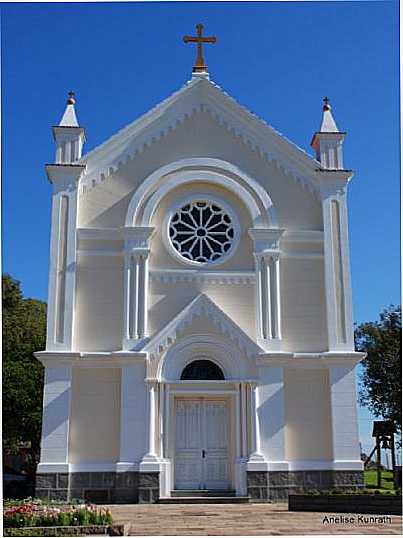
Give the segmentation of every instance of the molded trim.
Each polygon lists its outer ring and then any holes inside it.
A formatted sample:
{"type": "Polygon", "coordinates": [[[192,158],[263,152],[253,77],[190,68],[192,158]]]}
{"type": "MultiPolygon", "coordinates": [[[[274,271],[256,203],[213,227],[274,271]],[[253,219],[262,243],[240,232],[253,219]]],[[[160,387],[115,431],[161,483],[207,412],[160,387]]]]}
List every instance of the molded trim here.
{"type": "Polygon", "coordinates": [[[125,226],[132,226],[137,223],[142,226],[149,226],[154,212],[162,197],[177,186],[196,181],[206,181],[229,190],[242,200],[248,209],[255,227],[277,227],[277,217],[272,201],[263,187],[254,179],[232,164],[220,159],[215,159],[207,158],[196,158],[184,159],[171,163],[156,170],[142,182],[130,201],[126,217],[125,226]],[[165,177],[175,172],[175,177],[169,179],[165,177]],[[144,208],[144,213],[141,219],[140,213],[144,208]],[[149,198],[151,192],[156,193],[149,198]],[[159,185],[163,181],[163,186],[159,185]]]}

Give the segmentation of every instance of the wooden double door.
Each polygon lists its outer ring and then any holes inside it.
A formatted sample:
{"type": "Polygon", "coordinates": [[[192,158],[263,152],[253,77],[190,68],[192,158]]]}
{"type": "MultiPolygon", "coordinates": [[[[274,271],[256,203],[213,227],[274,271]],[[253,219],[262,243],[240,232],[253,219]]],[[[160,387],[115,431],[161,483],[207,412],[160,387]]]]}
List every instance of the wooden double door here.
{"type": "Polygon", "coordinates": [[[229,489],[229,416],[228,401],[223,399],[191,398],[182,399],[176,398],[175,403],[176,444],[175,451],[175,489],[190,490],[204,489],[217,490],[224,490],[229,489]]]}

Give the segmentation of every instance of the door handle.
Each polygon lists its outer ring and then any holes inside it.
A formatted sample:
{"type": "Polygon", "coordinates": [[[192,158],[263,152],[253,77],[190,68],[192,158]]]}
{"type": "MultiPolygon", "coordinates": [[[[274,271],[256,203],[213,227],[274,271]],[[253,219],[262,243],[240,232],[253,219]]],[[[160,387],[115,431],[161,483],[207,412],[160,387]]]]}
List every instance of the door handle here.
{"type": "Polygon", "coordinates": [[[206,450],[202,449],[202,458],[205,458],[205,451],[206,450]]]}

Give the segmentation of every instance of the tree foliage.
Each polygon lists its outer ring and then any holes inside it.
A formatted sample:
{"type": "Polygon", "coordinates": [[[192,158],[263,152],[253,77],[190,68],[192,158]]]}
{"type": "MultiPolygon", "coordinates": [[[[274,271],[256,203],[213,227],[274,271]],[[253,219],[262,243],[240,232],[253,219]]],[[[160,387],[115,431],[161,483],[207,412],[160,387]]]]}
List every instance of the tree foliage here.
{"type": "Polygon", "coordinates": [[[401,307],[390,306],[389,308],[382,311],[377,322],[368,322],[361,325],[355,330],[355,341],[357,350],[366,352],[367,356],[361,363],[363,367],[362,382],[362,387],[360,391],[360,403],[368,407],[376,417],[381,417],[385,420],[390,420],[394,422],[398,431],[401,431],[401,400],[402,396],[401,379],[402,375],[401,362],[401,307]]]}
{"type": "Polygon", "coordinates": [[[41,430],[43,382],[43,368],[39,361],[33,357],[33,352],[45,349],[46,333],[46,304],[41,301],[23,297],[19,282],[7,274],[2,276],[3,326],[3,447],[7,453],[18,453],[21,449],[22,444],[28,446],[28,459],[26,467],[26,471],[33,471],[39,459],[39,453],[41,430]]]}

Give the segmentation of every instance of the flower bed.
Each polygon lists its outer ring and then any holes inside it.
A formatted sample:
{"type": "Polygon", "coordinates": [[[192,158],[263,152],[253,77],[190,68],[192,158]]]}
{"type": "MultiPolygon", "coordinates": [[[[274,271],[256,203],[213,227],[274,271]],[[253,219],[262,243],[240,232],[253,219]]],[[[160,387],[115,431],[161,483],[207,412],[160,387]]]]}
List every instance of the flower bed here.
{"type": "Polygon", "coordinates": [[[55,527],[36,527],[14,528],[4,528],[4,537],[37,537],[45,537],[88,536],[92,535],[101,536],[122,536],[127,535],[124,525],[101,526],[97,525],[91,526],[77,526],[55,527]]]}
{"type": "Polygon", "coordinates": [[[112,524],[112,517],[109,509],[79,502],[71,504],[56,502],[46,503],[40,500],[27,500],[19,502],[9,501],[5,501],[3,517],[4,528],[44,527],[77,526],[96,526],[94,525],[108,526],[112,524]]]}

